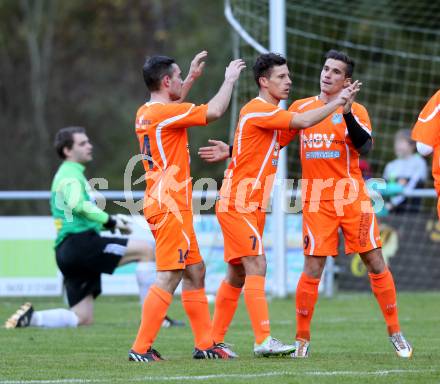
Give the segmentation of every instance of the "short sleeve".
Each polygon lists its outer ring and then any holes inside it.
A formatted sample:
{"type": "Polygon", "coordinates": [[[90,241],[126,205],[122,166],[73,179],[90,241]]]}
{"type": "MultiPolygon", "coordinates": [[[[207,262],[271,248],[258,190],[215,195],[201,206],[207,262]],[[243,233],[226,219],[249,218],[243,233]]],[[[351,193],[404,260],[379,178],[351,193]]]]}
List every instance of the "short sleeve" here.
{"type": "Polygon", "coordinates": [[[438,91],[428,102],[424,107],[420,113],[417,121],[413,128],[412,132],[412,136],[413,140],[432,146],[440,145],[440,91],[438,91]]]}
{"type": "Polygon", "coordinates": [[[179,103],[175,104],[169,104],[165,105],[165,111],[166,117],[159,123],[158,127],[160,126],[166,129],[177,129],[188,128],[194,126],[203,126],[207,125],[207,112],[208,106],[204,104],[198,106],[194,104],[190,103],[179,103]]]}
{"type": "Polygon", "coordinates": [[[263,129],[276,130],[289,130],[290,126],[290,122],[292,118],[292,113],[289,112],[281,108],[277,107],[277,108],[271,111],[265,111],[256,113],[255,116],[257,118],[254,122],[256,126],[263,129]]]}

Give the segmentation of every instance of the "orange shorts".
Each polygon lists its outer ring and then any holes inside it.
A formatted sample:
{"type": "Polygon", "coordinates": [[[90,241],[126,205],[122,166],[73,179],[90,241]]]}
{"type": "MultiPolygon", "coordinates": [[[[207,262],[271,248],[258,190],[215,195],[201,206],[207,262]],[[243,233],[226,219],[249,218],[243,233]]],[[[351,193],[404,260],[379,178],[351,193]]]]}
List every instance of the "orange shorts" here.
{"type": "Polygon", "coordinates": [[[376,217],[372,210],[370,201],[358,199],[352,203],[344,206],[340,205],[337,211],[338,201],[331,200],[316,202],[304,201],[303,212],[303,243],[305,255],[324,256],[334,256],[338,254],[338,229],[341,228],[345,241],[345,252],[348,253],[366,252],[381,247],[380,233],[376,217]],[[343,214],[338,215],[337,212],[341,212],[342,209],[343,214]]]}
{"type": "Polygon", "coordinates": [[[264,254],[264,250],[262,240],[265,222],[266,213],[258,209],[253,212],[245,213],[241,213],[231,209],[225,212],[219,212],[218,207],[216,203],[216,215],[222,231],[224,239],[224,258],[225,262],[235,264],[241,264],[240,257],[249,256],[255,256],[264,254]]]}
{"type": "Polygon", "coordinates": [[[147,221],[149,225],[156,242],[156,262],[157,270],[161,271],[185,269],[185,266],[198,263],[202,261],[198,245],[193,226],[193,215],[191,211],[184,211],[176,213],[170,212],[156,215],[148,218],[147,221]],[[182,221],[178,220],[180,215],[182,221]]]}

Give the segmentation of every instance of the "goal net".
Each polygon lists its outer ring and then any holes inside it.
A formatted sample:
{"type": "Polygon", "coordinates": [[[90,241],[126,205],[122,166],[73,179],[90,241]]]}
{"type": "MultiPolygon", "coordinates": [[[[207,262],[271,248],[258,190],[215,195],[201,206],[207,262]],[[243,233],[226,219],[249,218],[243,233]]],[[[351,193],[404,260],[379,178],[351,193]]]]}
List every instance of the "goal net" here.
{"type": "MultiPolygon", "coordinates": [[[[319,94],[319,78],[325,52],[331,49],[342,50],[356,61],[354,77],[364,84],[357,100],[368,109],[373,128],[374,140],[374,149],[361,163],[367,177],[381,178],[387,163],[396,158],[394,146],[395,136],[398,131],[412,128],[422,107],[440,86],[440,2],[422,0],[417,2],[383,0],[350,2],[345,0],[286,0],[286,38],[287,56],[292,75],[293,87],[288,105],[294,100],[319,94]]],[[[379,214],[384,255],[394,274],[399,289],[440,289],[440,224],[437,219],[435,194],[432,189],[431,162],[427,159],[428,179],[416,189],[415,197],[407,198],[403,212],[382,210],[379,214]]],[[[269,0],[230,0],[230,4],[233,16],[247,34],[264,47],[269,48],[269,0]]],[[[357,254],[336,258],[339,269],[337,281],[340,289],[368,289],[366,271],[357,254]]],[[[256,87],[250,69],[240,80],[236,102],[238,111],[243,104],[256,95],[256,87]]],[[[245,59],[249,69],[259,52],[244,39],[234,34],[234,43],[236,54],[245,59]]],[[[297,180],[302,177],[298,155],[298,141],[288,147],[288,178],[297,180]]],[[[398,177],[390,181],[384,197],[385,202],[393,202],[402,190],[400,185],[406,182],[398,177]]],[[[296,234],[292,241],[300,241],[301,237],[296,234]]]]}

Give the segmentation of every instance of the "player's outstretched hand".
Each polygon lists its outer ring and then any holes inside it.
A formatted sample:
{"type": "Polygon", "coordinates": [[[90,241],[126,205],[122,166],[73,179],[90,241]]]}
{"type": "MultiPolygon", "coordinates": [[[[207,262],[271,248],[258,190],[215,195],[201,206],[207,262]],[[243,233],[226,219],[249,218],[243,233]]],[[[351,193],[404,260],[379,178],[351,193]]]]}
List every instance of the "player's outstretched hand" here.
{"type": "Polygon", "coordinates": [[[122,214],[117,214],[112,216],[112,218],[116,221],[115,228],[117,230],[119,230],[121,234],[131,234],[132,232],[132,226],[133,222],[130,216],[122,214]]]}
{"type": "Polygon", "coordinates": [[[231,61],[225,71],[225,80],[228,80],[235,83],[238,79],[242,70],[247,67],[246,66],[245,62],[241,59],[238,59],[231,61]]]}
{"type": "Polygon", "coordinates": [[[346,106],[344,105],[348,104],[347,108],[349,108],[347,112],[345,112],[345,106],[344,108],[344,113],[346,113],[349,111],[354,100],[362,85],[362,83],[357,80],[356,81],[347,87],[342,90],[338,96],[338,100],[340,104],[346,106]]]}
{"type": "Polygon", "coordinates": [[[208,51],[204,50],[195,55],[191,63],[188,75],[193,81],[202,75],[205,64],[205,61],[208,55],[208,51]]]}
{"type": "Polygon", "coordinates": [[[208,141],[211,146],[205,147],[200,147],[198,151],[200,158],[209,163],[213,163],[221,161],[227,159],[229,156],[229,145],[221,141],[209,139],[208,141]]]}

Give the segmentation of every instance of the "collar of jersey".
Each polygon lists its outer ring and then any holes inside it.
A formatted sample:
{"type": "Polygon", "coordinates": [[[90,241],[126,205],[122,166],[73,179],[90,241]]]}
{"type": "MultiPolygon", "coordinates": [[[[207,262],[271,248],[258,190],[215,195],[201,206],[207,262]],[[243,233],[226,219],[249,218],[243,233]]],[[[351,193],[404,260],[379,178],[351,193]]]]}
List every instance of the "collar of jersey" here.
{"type": "Polygon", "coordinates": [[[154,102],[146,102],[145,104],[146,106],[150,106],[156,104],[166,105],[164,103],[156,101],[152,101],[154,102]]]}
{"type": "Polygon", "coordinates": [[[85,166],[84,165],[77,162],[69,161],[65,160],[63,164],[64,164],[64,166],[71,168],[73,168],[82,172],[86,171],[85,170],[85,166]]]}
{"type": "Polygon", "coordinates": [[[258,96],[254,99],[259,100],[265,103],[269,103],[261,97],[259,96],[258,96]]]}

